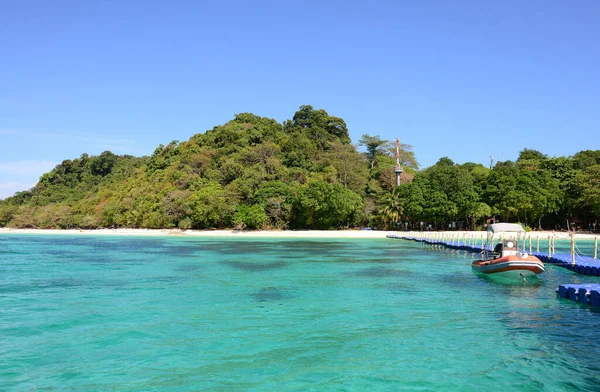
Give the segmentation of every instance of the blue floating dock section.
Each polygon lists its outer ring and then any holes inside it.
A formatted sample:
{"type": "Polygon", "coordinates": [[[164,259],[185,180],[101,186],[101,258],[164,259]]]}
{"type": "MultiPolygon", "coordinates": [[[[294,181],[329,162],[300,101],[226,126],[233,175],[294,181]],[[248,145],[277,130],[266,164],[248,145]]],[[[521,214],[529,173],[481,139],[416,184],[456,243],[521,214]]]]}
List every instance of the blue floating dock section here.
{"type": "Polygon", "coordinates": [[[387,234],[387,238],[407,240],[415,242],[419,242],[426,243],[431,245],[435,245],[451,249],[468,251],[476,253],[480,253],[485,249],[480,245],[473,245],[460,241],[443,241],[438,239],[434,239],[417,237],[405,236],[394,234],[387,234]]]}
{"type": "Polygon", "coordinates": [[[564,284],[559,286],[559,287],[556,291],[559,297],[571,300],[579,303],[596,307],[600,307],[600,284],[564,284]]]}
{"type": "Polygon", "coordinates": [[[559,266],[570,270],[581,275],[600,276],[600,260],[598,260],[588,256],[582,256],[576,255],[574,264],[572,261],[572,256],[569,254],[555,254],[549,257],[546,255],[534,252],[533,255],[537,256],[541,261],[559,266]]]}
{"type": "MultiPolygon", "coordinates": [[[[542,262],[556,265],[567,269],[581,275],[600,276],[600,260],[587,256],[576,255],[574,264],[570,254],[554,254],[550,256],[546,253],[536,252],[532,252],[533,255],[539,258],[542,262]]],[[[484,248],[480,245],[473,245],[456,240],[452,241],[443,241],[439,239],[435,239],[423,237],[417,237],[394,234],[388,234],[387,238],[408,240],[409,241],[420,242],[432,245],[435,245],[451,249],[469,251],[467,252],[481,253],[484,248]]]]}

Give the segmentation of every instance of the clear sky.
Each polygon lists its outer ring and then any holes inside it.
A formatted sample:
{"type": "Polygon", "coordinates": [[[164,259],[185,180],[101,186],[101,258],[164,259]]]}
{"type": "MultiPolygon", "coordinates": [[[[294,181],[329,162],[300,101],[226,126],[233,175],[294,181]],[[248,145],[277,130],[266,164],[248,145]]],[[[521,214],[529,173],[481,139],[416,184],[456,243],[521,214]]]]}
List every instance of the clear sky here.
{"type": "Polygon", "coordinates": [[[460,164],[469,161],[488,164],[491,153],[498,159],[515,159],[522,148],[533,148],[551,156],[568,156],[585,149],[600,149],[600,0],[534,0],[312,1],[227,1],[148,1],[16,1],[0,0],[0,198],[31,187],[44,172],[63,160],[77,158],[84,152],[94,156],[108,149],[118,154],[149,155],[159,144],[184,139],[231,120],[235,113],[250,112],[282,121],[291,118],[300,105],[309,104],[346,120],[353,142],[366,133],[412,145],[421,167],[428,167],[445,155],[460,164]]]}

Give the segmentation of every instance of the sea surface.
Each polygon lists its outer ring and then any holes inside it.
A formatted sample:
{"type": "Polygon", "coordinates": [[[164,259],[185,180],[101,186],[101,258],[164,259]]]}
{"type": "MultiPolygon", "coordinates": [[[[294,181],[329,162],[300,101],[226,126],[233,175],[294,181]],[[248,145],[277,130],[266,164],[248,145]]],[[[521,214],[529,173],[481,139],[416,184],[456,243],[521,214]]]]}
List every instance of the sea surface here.
{"type": "Polygon", "coordinates": [[[161,237],[128,237],[1,234],[0,239],[0,391],[510,391],[600,391],[600,312],[556,297],[555,290],[560,283],[600,282],[600,278],[581,276],[552,265],[540,279],[524,284],[505,284],[474,274],[469,266],[475,255],[457,251],[433,249],[420,244],[388,239],[268,239],[161,237]]]}

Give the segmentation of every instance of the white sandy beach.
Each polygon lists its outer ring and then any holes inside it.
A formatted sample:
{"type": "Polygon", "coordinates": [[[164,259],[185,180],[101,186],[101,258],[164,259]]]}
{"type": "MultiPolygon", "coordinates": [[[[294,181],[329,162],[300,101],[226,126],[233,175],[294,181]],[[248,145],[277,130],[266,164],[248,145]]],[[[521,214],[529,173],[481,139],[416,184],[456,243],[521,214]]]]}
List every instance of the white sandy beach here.
{"type": "MultiPolygon", "coordinates": [[[[441,232],[404,232],[369,230],[338,230],[324,231],[316,230],[294,231],[248,231],[226,230],[208,230],[204,231],[198,230],[160,229],[108,229],[86,230],[73,229],[69,230],[29,229],[0,228],[0,234],[33,234],[74,235],[111,235],[134,236],[186,236],[209,237],[228,237],[247,238],[258,237],[281,238],[385,238],[387,234],[406,235],[412,235],[416,233],[429,236],[438,235],[441,232]]],[[[526,233],[533,238],[547,238],[552,235],[557,239],[569,239],[569,232],[534,231],[526,233]]],[[[455,236],[459,238],[466,236],[485,237],[486,233],[482,231],[452,231],[444,232],[444,236],[455,236]]],[[[576,239],[593,239],[600,236],[595,234],[576,233],[576,239]]]]}
{"type": "Polygon", "coordinates": [[[35,229],[24,229],[0,228],[0,235],[4,233],[21,234],[58,234],[81,235],[111,235],[134,236],[186,236],[209,237],[236,237],[240,238],[259,237],[284,238],[385,238],[390,232],[385,231],[365,230],[341,230],[321,231],[317,230],[295,231],[249,231],[227,230],[190,230],[168,229],[108,229],[86,230],[73,229],[69,230],[35,229]]]}

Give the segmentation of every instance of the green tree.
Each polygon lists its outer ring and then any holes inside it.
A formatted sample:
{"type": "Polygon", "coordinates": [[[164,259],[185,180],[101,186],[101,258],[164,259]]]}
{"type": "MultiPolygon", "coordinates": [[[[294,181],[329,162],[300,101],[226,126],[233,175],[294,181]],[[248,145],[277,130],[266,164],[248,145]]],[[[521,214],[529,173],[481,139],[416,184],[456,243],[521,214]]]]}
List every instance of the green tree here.
{"type": "Polygon", "coordinates": [[[188,190],[180,190],[176,189],[169,192],[161,201],[161,211],[167,222],[168,227],[173,227],[190,228],[192,227],[188,227],[191,223],[192,208],[190,200],[192,195],[192,192],[188,190]],[[186,222],[185,222],[180,225],[180,222],[187,218],[186,222]]]}
{"type": "Polygon", "coordinates": [[[237,203],[230,199],[220,184],[213,182],[209,182],[193,193],[189,200],[189,206],[192,212],[191,218],[193,227],[202,229],[215,228],[230,227],[231,222],[233,215],[237,208],[237,203]]]}
{"type": "Polygon", "coordinates": [[[365,156],[370,165],[370,168],[373,169],[375,165],[378,158],[385,156],[389,157],[389,149],[392,147],[389,141],[381,139],[378,135],[373,136],[365,134],[359,139],[359,145],[366,148],[365,156]]]}
{"type": "Polygon", "coordinates": [[[294,200],[293,206],[297,221],[297,226],[314,229],[332,229],[342,227],[349,227],[356,223],[356,218],[359,217],[362,207],[362,200],[360,196],[340,185],[332,185],[322,181],[312,181],[300,189],[294,200]]]}
{"type": "Polygon", "coordinates": [[[482,219],[490,217],[492,213],[490,206],[483,202],[472,202],[467,206],[466,211],[466,215],[470,222],[471,226],[471,230],[477,230],[477,222],[482,219]]]}
{"type": "Polygon", "coordinates": [[[401,196],[401,192],[400,187],[391,192],[387,192],[382,195],[379,200],[379,212],[381,216],[384,227],[389,229],[391,228],[398,229],[404,210],[404,201],[401,196]]]}
{"type": "Polygon", "coordinates": [[[242,229],[249,229],[253,230],[262,228],[268,220],[268,218],[265,212],[265,209],[262,205],[256,204],[251,206],[241,205],[239,206],[233,222],[236,226],[242,229]]]}
{"type": "Polygon", "coordinates": [[[302,105],[294,115],[291,123],[293,127],[301,129],[303,133],[307,135],[318,145],[325,149],[328,142],[338,140],[344,143],[350,143],[350,139],[345,121],[339,117],[330,116],[324,109],[316,110],[310,105],[302,105]]]}
{"type": "Polygon", "coordinates": [[[336,141],[331,143],[327,151],[323,155],[322,163],[324,167],[332,167],[335,171],[336,182],[353,191],[358,194],[364,194],[365,188],[367,182],[368,174],[366,163],[362,155],[356,151],[354,146],[336,141]]]}
{"type": "Polygon", "coordinates": [[[573,168],[577,170],[583,170],[589,167],[594,166],[600,164],[600,150],[585,150],[579,152],[574,155],[572,159],[573,163],[573,168]]]}
{"type": "Polygon", "coordinates": [[[598,210],[600,198],[600,164],[597,165],[589,166],[584,170],[578,170],[572,180],[573,194],[578,211],[590,219],[593,213],[596,217],[600,215],[600,210],[598,210]]]}

